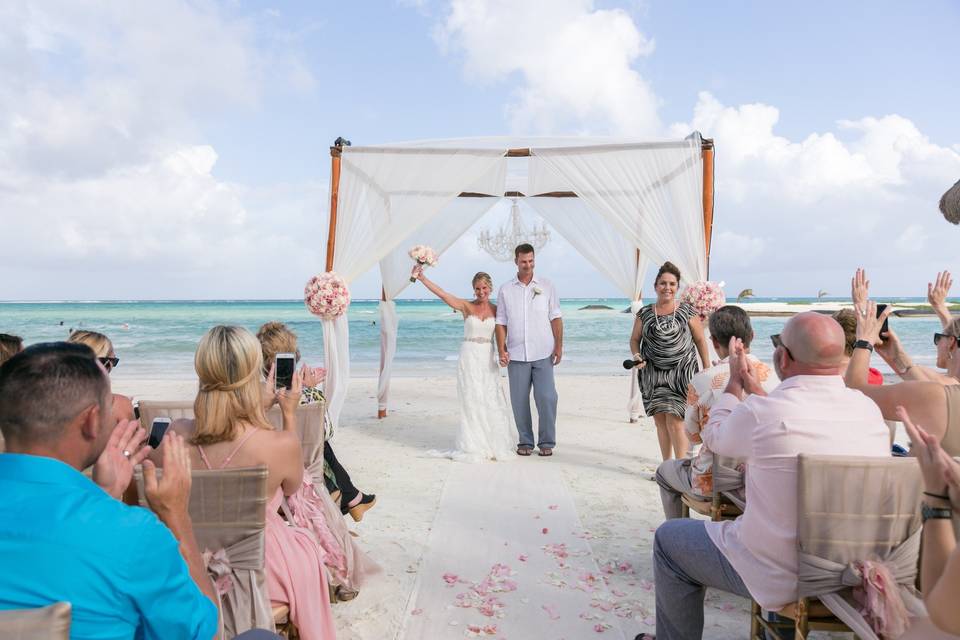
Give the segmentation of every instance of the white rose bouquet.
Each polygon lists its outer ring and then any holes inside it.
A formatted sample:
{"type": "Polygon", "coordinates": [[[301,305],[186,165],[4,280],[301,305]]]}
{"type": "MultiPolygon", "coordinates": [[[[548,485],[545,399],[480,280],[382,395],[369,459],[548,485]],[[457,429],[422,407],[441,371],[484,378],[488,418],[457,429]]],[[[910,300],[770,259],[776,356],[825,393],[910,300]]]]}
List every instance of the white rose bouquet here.
{"type": "MultiPolygon", "coordinates": [[[[410,249],[408,254],[419,266],[435,266],[438,262],[438,258],[435,252],[431,247],[424,245],[417,245],[410,249]]],[[[416,278],[411,276],[410,282],[415,282],[416,278]]]]}

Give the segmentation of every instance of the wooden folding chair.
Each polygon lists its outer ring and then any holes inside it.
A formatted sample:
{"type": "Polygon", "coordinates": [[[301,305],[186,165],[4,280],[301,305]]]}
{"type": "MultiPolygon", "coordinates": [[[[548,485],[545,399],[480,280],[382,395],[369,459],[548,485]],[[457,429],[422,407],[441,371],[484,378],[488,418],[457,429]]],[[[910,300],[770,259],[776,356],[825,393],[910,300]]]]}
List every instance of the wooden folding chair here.
{"type": "Polygon", "coordinates": [[[737,503],[730,497],[725,489],[721,490],[720,486],[725,487],[733,483],[733,479],[739,475],[734,469],[734,463],[730,460],[714,454],[714,481],[712,485],[712,492],[709,498],[691,494],[682,494],[681,501],[682,517],[689,517],[690,509],[715,521],[732,520],[743,514],[743,505],[737,503]]]}
{"type": "MultiPolygon", "coordinates": [[[[887,557],[920,531],[919,503],[923,483],[918,465],[912,459],[844,456],[814,456],[800,455],[798,459],[797,486],[798,494],[798,552],[842,566],[887,557]]],[[[750,639],[764,640],[764,632],[777,639],[782,639],[781,631],[793,627],[796,640],[806,640],[810,631],[852,631],[849,626],[838,618],[820,599],[828,594],[838,594],[849,599],[850,588],[814,586],[825,584],[821,576],[806,572],[801,558],[798,600],[776,612],[784,621],[772,622],[765,619],[760,606],[752,601],[750,639]]],[[[913,557],[912,564],[915,571],[917,557],[913,557]]]]}
{"type": "Polygon", "coordinates": [[[0,611],[0,638],[11,640],[69,640],[72,617],[72,605],[68,602],[58,602],[47,606],[33,609],[6,610],[0,611]]]}

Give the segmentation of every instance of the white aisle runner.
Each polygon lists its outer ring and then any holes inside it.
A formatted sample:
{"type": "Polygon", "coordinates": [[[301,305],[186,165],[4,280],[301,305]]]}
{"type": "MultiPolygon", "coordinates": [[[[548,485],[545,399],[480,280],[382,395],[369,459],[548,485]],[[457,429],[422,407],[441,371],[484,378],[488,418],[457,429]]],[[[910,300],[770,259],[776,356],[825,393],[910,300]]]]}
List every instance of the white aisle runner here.
{"type": "Polygon", "coordinates": [[[511,640],[572,640],[581,638],[625,640],[611,609],[613,601],[586,540],[571,495],[551,460],[540,459],[535,456],[502,463],[454,464],[445,488],[399,636],[406,640],[438,640],[476,637],[511,640]]]}

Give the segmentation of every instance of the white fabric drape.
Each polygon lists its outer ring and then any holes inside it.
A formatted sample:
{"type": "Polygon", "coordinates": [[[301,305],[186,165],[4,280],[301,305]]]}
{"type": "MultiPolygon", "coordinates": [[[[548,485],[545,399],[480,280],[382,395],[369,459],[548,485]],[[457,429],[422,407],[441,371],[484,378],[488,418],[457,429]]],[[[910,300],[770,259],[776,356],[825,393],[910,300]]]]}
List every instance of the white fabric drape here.
{"type": "MultiPolygon", "coordinates": [[[[413,263],[408,254],[409,248],[417,244],[430,245],[440,256],[449,248],[481,217],[501,199],[494,197],[467,197],[454,199],[428,224],[416,229],[380,261],[380,266],[384,295],[389,304],[381,303],[381,356],[378,389],[378,410],[388,410],[390,379],[398,332],[398,319],[395,306],[392,300],[411,284],[409,278],[413,263]]],[[[502,181],[505,164],[501,163],[495,168],[494,181],[502,181]]]]}
{"type": "MultiPolygon", "coordinates": [[[[384,147],[345,147],[342,152],[333,269],[349,284],[385,256],[413,231],[428,223],[459,195],[465,184],[492,194],[503,190],[503,151],[494,149],[408,149],[384,147]]],[[[349,337],[346,317],[333,322],[324,322],[325,363],[327,370],[326,390],[331,420],[336,426],[346,395],[349,377],[349,337]]]]}
{"type": "Polygon", "coordinates": [[[396,303],[389,299],[380,301],[379,308],[380,312],[381,342],[381,358],[380,373],[378,383],[378,410],[386,410],[388,401],[392,366],[394,356],[396,352],[396,344],[398,329],[398,318],[396,308],[396,303]]]}
{"type": "Polygon", "coordinates": [[[557,184],[565,184],[580,197],[591,211],[604,218],[619,231],[632,246],[639,247],[644,255],[656,261],[669,260],[675,262],[689,282],[706,278],[702,200],[702,174],[701,137],[695,134],[681,142],[585,147],[532,149],[530,177],[532,193],[555,191],[557,184]]]}

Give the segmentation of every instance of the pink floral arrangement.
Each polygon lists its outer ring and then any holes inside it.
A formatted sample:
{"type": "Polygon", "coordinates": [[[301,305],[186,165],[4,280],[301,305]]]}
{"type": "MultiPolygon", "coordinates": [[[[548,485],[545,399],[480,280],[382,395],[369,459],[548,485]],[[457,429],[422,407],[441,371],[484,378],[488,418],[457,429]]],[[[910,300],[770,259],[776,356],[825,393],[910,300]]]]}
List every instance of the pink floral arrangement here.
{"type": "MultiPolygon", "coordinates": [[[[438,258],[435,252],[431,247],[424,245],[417,245],[409,250],[408,254],[419,266],[435,266],[438,262],[438,258]]],[[[409,281],[415,282],[417,278],[411,277],[409,281]]]]}
{"type": "Polygon", "coordinates": [[[726,303],[725,295],[723,289],[725,282],[697,281],[688,286],[681,295],[680,302],[690,304],[698,314],[701,320],[706,320],[708,316],[726,303]]]}
{"type": "Polygon", "coordinates": [[[351,299],[349,290],[344,280],[334,272],[325,272],[325,273],[312,277],[305,286],[304,295],[305,306],[313,314],[325,320],[332,320],[344,314],[349,306],[351,299]]]}

